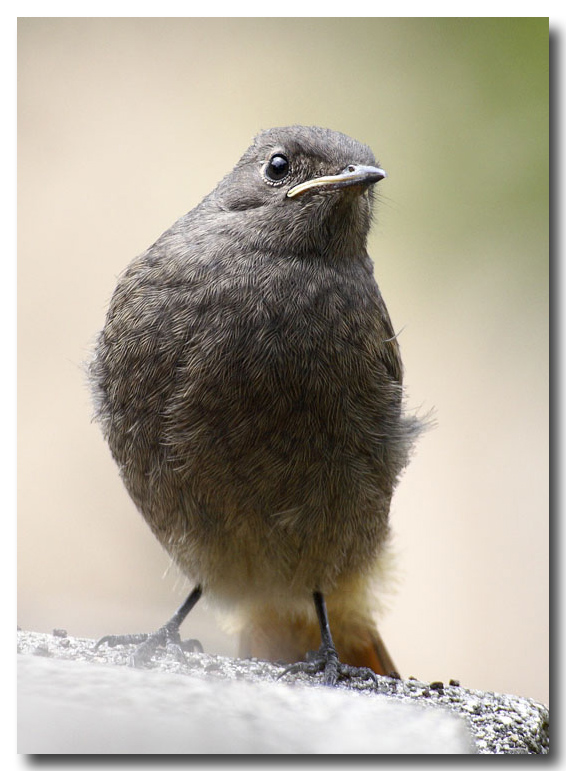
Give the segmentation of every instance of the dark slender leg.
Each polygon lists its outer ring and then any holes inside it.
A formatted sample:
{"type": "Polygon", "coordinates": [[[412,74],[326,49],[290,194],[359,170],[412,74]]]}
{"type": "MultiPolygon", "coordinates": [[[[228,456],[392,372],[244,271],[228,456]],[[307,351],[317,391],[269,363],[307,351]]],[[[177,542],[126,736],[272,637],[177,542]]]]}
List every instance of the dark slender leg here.
{"type": "Polygon", "coordinates": [[[196,586],[189,595],[181,606],[177,610],[165,626],[168,626],[174,628],[178,631],[181,625],[189,613],[202,596],[202,589],[200,586],[196,586]]]}
{"type": "Polygon", "coordinates": [[[139,644],[129,659],[129,665],[134,666],[140,666],[150,660],[158,647],[163,645],[181,661],[185,663],[184,650],[203,649],[197,640],[180,641],[180,626],[202,595],[202,586],[196,586],[184,602],[167,622],[155,632],[150,634],[110,635],[102,637],[95,645],[95,650],[105,643],[110,647],[122,644],[139,644]]]}
{"type": "Polygon", "coordinates": [[[279,677],[295,673],[316,674],[323,673],[323,684],[333,686],[340,679],[356,679],[371,680],[377,684],[377,676],[373,671],[365,667],[359,668],[344,664],[339,661],[338,655],[332,639],[324,597],[322,593],[318,590],[313,593],[313,598],[320,628],[321,636],[321,645],[318,651],[309,655],[307,661],[295,663],[285,668],[279,677]]]}
{"type": "Polygon", "coordinates": [[[324,669],[324,679],[326,684],[334,685],[338,678],[338,669],[339,659],[332,639],[324,596],[320,591],[314,591],[313,597],[321,634],[321,646],[319,650],[319,655],[324,656],[326,661],[324,669]]]}

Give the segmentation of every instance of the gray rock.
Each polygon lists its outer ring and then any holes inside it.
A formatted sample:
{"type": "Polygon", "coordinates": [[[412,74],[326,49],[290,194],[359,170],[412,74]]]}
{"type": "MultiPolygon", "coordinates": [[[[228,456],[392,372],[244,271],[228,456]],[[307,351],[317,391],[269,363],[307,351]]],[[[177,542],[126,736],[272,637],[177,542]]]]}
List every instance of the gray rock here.
{"type": "Polygon", "coordinates": [[[255,660],[237,660],[198,653],[186,654],[186,664],[164,652],[146,671],[126,667],[130,647],[93,651],[93,641],[62,636],[59,629],[56,636],[19,631],[18,642],[18,752],[22,754],[437,754],[488,753],[532,754],[548,752],[548,710],[532,700],[427,683],[379,678],[378,685],[362,680],[330,688],[321,686],[319,678],[298,675],[278,680],[283,667],[255,660]]]}

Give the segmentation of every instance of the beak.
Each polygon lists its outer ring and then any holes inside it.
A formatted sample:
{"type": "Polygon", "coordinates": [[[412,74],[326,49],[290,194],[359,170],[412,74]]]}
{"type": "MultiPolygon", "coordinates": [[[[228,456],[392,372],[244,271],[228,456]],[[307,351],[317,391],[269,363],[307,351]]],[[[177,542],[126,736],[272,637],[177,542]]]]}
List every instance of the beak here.
{"type": "Polygon", "coordinates": [[[374,184],[388,176],[385,171],[377,167],[351,164],[346,167],[343,171],[336,175],[324,176],[308,180],[295,186],[288,191],[287,197],[292,198],[301,195],[310,190],[317,190],[336,191],[351,186],[367,186],[374,184]]]}

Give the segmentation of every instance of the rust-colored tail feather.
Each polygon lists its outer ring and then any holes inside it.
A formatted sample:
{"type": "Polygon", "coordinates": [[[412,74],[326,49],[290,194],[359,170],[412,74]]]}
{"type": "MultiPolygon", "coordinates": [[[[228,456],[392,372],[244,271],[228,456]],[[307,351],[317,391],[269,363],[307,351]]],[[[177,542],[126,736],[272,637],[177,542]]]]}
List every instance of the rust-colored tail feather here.
{"type": "Polygon", "coordinates": [[[377,629],[368,627],[366,644],[361,647],[352,648],[343,658],[344,663],[359,667],[368,667],[378,674],[389,676],[393,673],[397,673],[397,670],[385,645],[377,629]]]}

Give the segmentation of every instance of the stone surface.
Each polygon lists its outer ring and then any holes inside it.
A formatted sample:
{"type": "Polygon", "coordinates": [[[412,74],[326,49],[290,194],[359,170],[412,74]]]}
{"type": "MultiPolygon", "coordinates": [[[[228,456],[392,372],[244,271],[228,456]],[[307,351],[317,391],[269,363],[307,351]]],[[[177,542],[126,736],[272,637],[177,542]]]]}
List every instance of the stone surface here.
{"type": "Polygon", "coordinates": [[[18,632],[18,752],[22,754],[443,754],[482,753],[539,754],[548,752],[548,710],[530,699],[479,692],[442,684],[379,678],[378,685],[363,680],[341,684],[335,688],[322,687],[319,679],[301,675],[277,679],[284,668],[266,662],[232,659],[198,653],[186,654],[186,663],[181,663],[163,651],[147,670],[136,670],[126,666],[131,646],[93,650],[94,641],[63,636],[60,629],[54,635],[18,632]]]}

